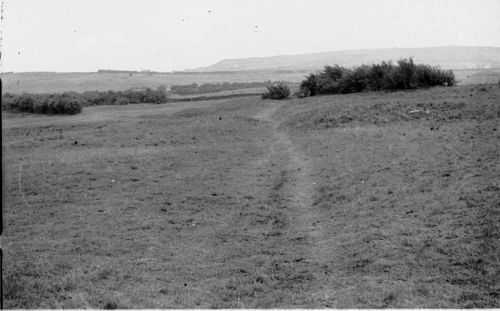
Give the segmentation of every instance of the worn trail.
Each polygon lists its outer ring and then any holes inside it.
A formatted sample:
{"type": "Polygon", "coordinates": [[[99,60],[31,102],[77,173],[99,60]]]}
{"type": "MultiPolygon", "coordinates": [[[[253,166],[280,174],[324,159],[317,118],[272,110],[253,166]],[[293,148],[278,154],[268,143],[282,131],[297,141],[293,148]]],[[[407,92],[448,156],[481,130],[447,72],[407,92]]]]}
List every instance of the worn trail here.
{"type": "Polygon", "coordinates": [[[321,241],[324,234],[321,225],[321,216],[314,204],[314,193],[316,184],[313,178],[313,165],[310,159],[297,148],[292,141],[288,133],[279,128],[280,123],[276,118],[275,114],[283,104],[272,104],[254,117],[260,120],[271,124],[272,146],[270,146],[270,151],[264,165],[269,162],[274,166],[279,167],[279,173],[275,178],[274,186],[271,192],[270,196],[275,198],[274,204],[277,204],[279,209],[285,209],[285,212],[289,219],[289,226],[287,229],[287,234],[296,241],[305,241],[300,248],[295,249],[295,252],[300,254],[309,260],[313,260],[318,262],[322,261],[321,241]]]}

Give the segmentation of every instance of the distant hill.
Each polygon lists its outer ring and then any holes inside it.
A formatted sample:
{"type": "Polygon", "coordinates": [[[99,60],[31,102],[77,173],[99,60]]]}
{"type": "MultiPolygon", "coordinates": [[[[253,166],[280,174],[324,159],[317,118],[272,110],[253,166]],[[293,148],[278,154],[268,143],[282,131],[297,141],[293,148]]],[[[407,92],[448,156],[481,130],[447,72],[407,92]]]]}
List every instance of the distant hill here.
{"type": "Polygon", "coordinates": [[[412,57],[416,63],[423,63],[435,66],[439,66],[444,69],[477,69],[500,68],[500,47],[464,47],[447,46],[443,47],[411,48],[371,49],[339,51],[294,55],[286,55],[237,59],[229,59],[223,60],[211,66],[193,69],[185,71],[201,72],[228,71],[259,70],[291,70],[320,69],[327,65],[331,65],[338,64],[342,66],[349,67],[365,64],[377,63],[389,60],[396,61],[401,58],[407,58],[412,57]]]}

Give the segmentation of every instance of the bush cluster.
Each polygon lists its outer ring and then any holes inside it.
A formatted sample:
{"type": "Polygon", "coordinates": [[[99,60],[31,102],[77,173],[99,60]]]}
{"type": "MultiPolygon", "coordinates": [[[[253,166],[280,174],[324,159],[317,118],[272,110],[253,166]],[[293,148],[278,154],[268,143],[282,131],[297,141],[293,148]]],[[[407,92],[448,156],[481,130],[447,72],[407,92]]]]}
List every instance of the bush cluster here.
{"type": "Polygon", "coordinates": [[[367,65],[363,65],[352,69],[348,69],[337,65],[333,66],[326,66],[322,72],[308,75],[302,82],[299,90],[295,95],[299,97],[312,96],[320,94],[342,94],[367,91],[390,90],[401,90],[440,85],[446,85],[450,86],[454,84],[455,80],[453,72],[449,70],[445,71],[428,65],[420,64],[414,64],[413,59],[400,59],[396,66],[391,62],[383,62],[379,64],[367,65]]]}
{"type": "Polygon", "coordinates": [[[223,83],[208,83],[199,85],[195,83],[191,84],[183,85],[175,85],[171,86],[170,91],[173,93],[180,95],[194,95],[210,93],[226,91],[230,91],[242,89],[247,88],[253,88],[266,86],[264,82],[241,82],[231,83],[225,82],[223,83]]]}
{"type": "Polygon", "coordinates": [[[112,91],[110,90],[105,92],[93,91],[88,91],[81,94],[82,98],[87,101],[89,106],[108,105],[139,104],[137,103],[155,103],[157,104],[166,102],[166,90],[165,86],[160,86],[156,91],[149,88],[139,88],[122,91],[112,91]]]}
{"type": "Polygon", "coordinates": [[[288,86],[283,82],[276,82],[272,83],[267,81],[266,85],[268,92],[263,94],[262,95],[262,99],[272,99],[279,100],[288,98],[290,94],[290,90],[288,86]]]}
{"type": "Polygon", "coordinates": [[[85,104],[85,101],[78,96],[74,96],[70,93],[56,94],[28,94],[14,95],[7,93],[2,97],[2,108],[5,110],[11,110],[25,112],[47,114],[76,114],[81,112],[82,108],[85,104]]]}
{"type": "Polygon", "coordinates": [[[105,92],[89,91],[83,93],[71,92],[47,94],[38,94],[24,93],[19,95],[6,93],[2,96],[2,110],[8,110],[35,113],[48,114],[76,114],[81,112],[83,107],[87,106],[102,105],[118,105],[140,103],[161,103],[166,102],[166,89],[163,85],[156,90],[152,90],[148,88],[140,89],[132,89],[124,91],[109,91],[105,92]]]}

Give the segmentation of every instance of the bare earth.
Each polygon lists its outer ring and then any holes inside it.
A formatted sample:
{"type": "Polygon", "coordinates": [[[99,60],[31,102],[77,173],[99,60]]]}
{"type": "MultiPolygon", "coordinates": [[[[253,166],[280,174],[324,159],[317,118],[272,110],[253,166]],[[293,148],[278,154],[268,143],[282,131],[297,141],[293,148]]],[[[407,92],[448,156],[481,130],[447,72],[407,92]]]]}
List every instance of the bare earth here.
{"type": "Polygon", "coordinates": [[[500,198],[500,156],[500,87],[492,85],[451,87],[407,92],[350,94],[280,101],[261,100],[256,96],[215,101],[110,107],[88,107],[78,116],[39,116],[5,113],[2,120],[4,181],[3,185],[4,231],[2,246],[4,253],[4,306],[8,308],[404,308],[425,308],[500,307],[500,198]]]}

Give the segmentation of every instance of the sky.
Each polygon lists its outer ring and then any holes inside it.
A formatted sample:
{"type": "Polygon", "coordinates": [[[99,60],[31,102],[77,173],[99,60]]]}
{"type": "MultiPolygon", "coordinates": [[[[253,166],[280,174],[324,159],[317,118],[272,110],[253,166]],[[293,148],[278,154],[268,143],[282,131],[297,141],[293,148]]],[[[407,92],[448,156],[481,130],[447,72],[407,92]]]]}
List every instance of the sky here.
{"type": "Polygon", "coordinates": [[[1,66],[1,72],[49,71],[70,72],[95,71],[101,69],[171,71],[207,66],[224,59],[296,54],[355,49],[422,47],[445,46],[489,46],[500,47],[500,0],[273,0],[3,0],[1,66]]]}

